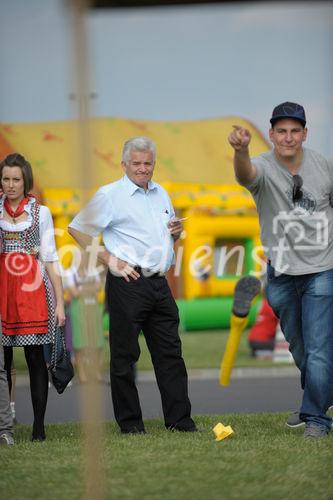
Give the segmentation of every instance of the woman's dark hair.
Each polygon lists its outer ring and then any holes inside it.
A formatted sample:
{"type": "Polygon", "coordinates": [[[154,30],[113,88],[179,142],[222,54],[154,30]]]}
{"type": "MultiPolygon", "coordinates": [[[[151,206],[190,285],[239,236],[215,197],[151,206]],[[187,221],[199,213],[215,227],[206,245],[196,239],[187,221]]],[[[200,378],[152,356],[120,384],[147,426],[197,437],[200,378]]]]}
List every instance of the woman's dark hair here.
{"type": "Polygon", "coordinates": [[[13,153],[4,158],[0,163],[0,180],[2,177],[4,167],[18,167],[21,169],[24,182],[24,195],[26,196],[33,187],[33,176],[32,169],[30,164],[21,154],[17,153],[13,153]]]}

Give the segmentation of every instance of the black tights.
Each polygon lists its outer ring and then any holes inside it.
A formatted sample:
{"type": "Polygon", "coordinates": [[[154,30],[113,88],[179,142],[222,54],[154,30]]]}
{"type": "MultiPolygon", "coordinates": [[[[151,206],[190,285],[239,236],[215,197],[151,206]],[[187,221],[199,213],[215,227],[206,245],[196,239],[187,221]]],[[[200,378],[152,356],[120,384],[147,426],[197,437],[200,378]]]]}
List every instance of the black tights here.
{"type": "MultiPolygon", "coordinates": [[[[44,419],[46,408],[48,393],[48,374],[43,351],[43,345],[31,345],[24,347],[25,356],[29,372],[31,396],[34,415],[33,433],[33,437],[41,437],[45,435],[44,426],[44,419]]],[[[7,373],[7,378],[10,393],[12,388],[11,369],[13,357],[13,348],[4,346],[5,369],[7,373]]]]}

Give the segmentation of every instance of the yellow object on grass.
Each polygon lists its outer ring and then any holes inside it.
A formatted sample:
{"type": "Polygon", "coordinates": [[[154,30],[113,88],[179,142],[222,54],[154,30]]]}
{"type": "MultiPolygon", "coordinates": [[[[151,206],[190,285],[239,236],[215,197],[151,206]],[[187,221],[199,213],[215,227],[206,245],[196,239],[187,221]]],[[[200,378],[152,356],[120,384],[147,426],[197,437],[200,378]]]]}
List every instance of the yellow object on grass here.
{"type": "Polygon", "coordinates": [[[220,441],[234,434],[234,432],[231,426],[230,425],[226,426],[225,427],[222,423],[218,423],[213,429],[213,431],[216,437],[215,439],[216,441],[220,441]]]}
{"type": "Polygon", "coordinates": [[[238,317],[233,314],[231,316],[230,331],[224,355],[221,363],[220,374],[220,385],[229,385],[231,376],[232,369],[234,364],[239,345],[241,335],[247,324],[248,320],[248,316],[244,317],[238,317]]]}

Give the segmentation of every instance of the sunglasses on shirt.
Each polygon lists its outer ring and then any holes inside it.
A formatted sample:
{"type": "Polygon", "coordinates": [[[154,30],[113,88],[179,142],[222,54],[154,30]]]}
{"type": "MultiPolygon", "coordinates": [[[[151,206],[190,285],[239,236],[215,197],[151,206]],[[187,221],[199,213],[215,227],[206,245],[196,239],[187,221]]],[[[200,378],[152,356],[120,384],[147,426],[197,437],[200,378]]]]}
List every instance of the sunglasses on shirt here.
{"type": "Polygon", "coordinates": [[[302,188],[301,190],[303,184],[303,180],[301,176],[296,174],[297,175],[293,175],[292,180],[293,180],[292,199],[293,203],[302,199],[303,197],[303,193],[302,188]]]}

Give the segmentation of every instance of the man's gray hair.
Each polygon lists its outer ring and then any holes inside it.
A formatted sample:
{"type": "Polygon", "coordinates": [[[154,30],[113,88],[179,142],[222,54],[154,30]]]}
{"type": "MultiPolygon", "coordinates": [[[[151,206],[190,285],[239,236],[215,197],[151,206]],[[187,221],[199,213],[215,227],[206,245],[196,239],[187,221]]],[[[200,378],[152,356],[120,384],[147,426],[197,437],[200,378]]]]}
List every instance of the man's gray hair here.
{"type": "Polygon", "coordinates": [[[152,140],[147,137],[133,137],[126,141],[123,147],[122,156],[122,162],[128,164],[130,157],[131,152],[134,151],[147,152],[151,152],[153,156],[153,162],[155,162],[156,154],[156,148],[155,144],[152,140]]]}

